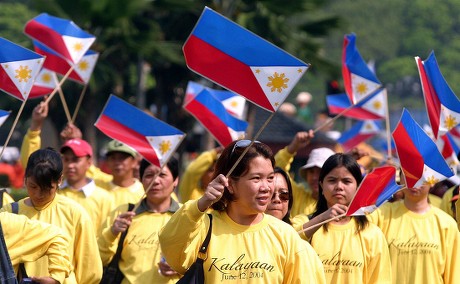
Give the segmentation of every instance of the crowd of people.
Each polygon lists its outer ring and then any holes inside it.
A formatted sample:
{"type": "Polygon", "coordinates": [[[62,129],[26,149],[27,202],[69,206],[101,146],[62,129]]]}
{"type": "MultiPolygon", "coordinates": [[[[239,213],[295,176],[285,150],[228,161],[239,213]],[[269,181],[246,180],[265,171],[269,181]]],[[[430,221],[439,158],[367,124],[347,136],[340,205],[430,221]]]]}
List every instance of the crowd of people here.
{"type": "MultiPolygon", "coordinates": [[[[41,147],[41,128],[48,112],[48,105],[42,102],[33,110],[31,126],[24,138],[20,154],[24,169],[24,184],[28,196],[15,202],[6,191],[0,191],[2,209],[0,213],[1,232],[14,270],[14,277],[31,279],[37,283],[100,283],[106,267],[115,260],[122,275],[122,283],[176,283],[198,257],[203,257],[205,283],[460,283],[460,243],[455,204],[458,199],[458,184],[448,184],[439,200],[438,209],[430,194],[435,193],[429,185],[412,188],[403,187],[402,191],[369,215],[344,216],[367,170],[359,162],[364,153],[359,152],[343,153],[334,149],[321,147],[312,149],[305,165],[295,172],[290,167],[296,155],[310,144],[314,136],[313,131],[297,133],[286,147],[275,153],[262,141],[237,140],[226,146],[204,151],[181,172],[181,166],[174,155],[162,168],[150,164],[139,156],[134,149],[116,140],[109,142],[106,148],[106,159],[110,174],[103,172],[93,162],[93,149],[76,126],[70,124],[61,132],[62,144],[59,150],[41,147]],[[210,228],[211,236],[206,255],[201,255],[200,248],[210,228]]],[[[405,179],[401,171],[399,182],[404,186],[405,179]]]]}

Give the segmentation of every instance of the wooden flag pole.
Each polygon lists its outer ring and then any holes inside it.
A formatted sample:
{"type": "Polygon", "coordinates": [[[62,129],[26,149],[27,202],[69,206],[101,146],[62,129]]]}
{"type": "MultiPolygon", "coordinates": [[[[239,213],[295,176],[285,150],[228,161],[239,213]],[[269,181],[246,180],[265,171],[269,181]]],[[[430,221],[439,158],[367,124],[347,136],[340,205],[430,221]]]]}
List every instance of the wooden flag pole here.
{"type": "Polygon", "coordinates": [[[52,98],[53,98],[56,93],[61,87],[65,80],[69,77],[71,73],[74,69],[74,66],[72,66],[61,80],[58,85],[48,97],[45,102],[47,105],[52,98]]]}
{"type": "Polygon", "coordinates": [[[0,161],[2,157],[5,149],[6,148],[13,133],[16,125],[21,114],[24,108],[25,104],[27,100],[24,100],[17,114],[10,131],[4,144],[1,150],[0,155],[0,161]]]}
{"type": "Polygon", "coordinates": [[[69,110],[67,104],[65,100],[64,94],[61,87],[59,86],[59,82],[57,82],[56,77],[55,75],[54,77],[55,83],[57,84],[58,90],[60,97],[68,122],[71,122],[71,119],[69,110]]]}
{"type": "Polygon", "coordinates": [[[298,231],[298,233],[302,233],[312,229],[320,226],[331,221],[333,221],[341,218],[346,216],[346,213],[339,215],[334,217],[321,222],[308,227],[304,229],[298,231]]]}
{"type": "Polygon", "coordinates": [[[390,127],[390,123],[388,101],[388,97],[387,92],[385,92],[386,102],[387,100],[386,107],[386,120],[385,118],[386,124],[387,143],[387,158],[391,162],[393,159],[391,149],[391,138],[390,127]]]}
{"type": "Polygon", "coordinates": [[[86,92],[88,84],[85,84],[83,89],[81,93],[75,109],[72,117],[70,122],[73,123],[74,123],[75,120],[80,107],[84,96],[86,92]]]}
{"type": "Polygon", "coordinates": [[[254,143],[264,129],[268,124],[270,120],[274,117],[275,113],[276,112],[272,112],[272,113],[268,119],[267,119],[263,125],[256,134],[252,140],[251,138],[251,143],[247,146],[236,161],[232,167],[226,175],[227,180],[231,174],[242,159],[249,149],[254,143]]]}

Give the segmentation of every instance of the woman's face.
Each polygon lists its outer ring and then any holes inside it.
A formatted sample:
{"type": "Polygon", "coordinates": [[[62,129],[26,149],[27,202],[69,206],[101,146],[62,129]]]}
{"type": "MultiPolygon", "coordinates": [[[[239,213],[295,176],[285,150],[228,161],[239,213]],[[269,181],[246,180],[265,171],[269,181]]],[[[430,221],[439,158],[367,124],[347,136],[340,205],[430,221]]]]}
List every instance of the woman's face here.
{"type": "Polygon", "coordinates": [[[344,167],[340,166],[335,168],[327,174],[322,182],[320,182],[321,186],[323,190],[323,194],[327,202],[328,208],[337,203],[342,204],[348,206],[351,201],[357,189],[357,183],[355,179],[351,173],[344,167]]]}
{"type": "Polygon", "coordinates": [[[430,189],[430,185],[422,185],[422,186],[414,188],[410,188],[404,187],[403,189],[404,195],[404,199],[409,201],[416,202],[424,200],[427,200],[429,193],[430,189]]]}
{"type": "Polygon", "coordinates": [[[266,213],[275,217],[282,220],[288,211],[289,201],[289,197],[290,193],[289,192],[287,183],[283,175],[279,173],[275,173],[274,180],[274,192],[272,196],[271,201],[267,208],[266,213]]]}
{"type": "Polygon", "coordinates": [[[247,172],[236,181],[230,178],[228,190],[236,197],[232,204],[235,209],[235,213],[241,216],[257,215],[266,211],[267,207],[270,203],[273,192],[274,182],[274,174],[271,161],[261,156],[257,156],[249,162],[249,167],[247,172]]]}
{"type": "Polygon", "coordinates": [[[153,184],[147,194],[148,201],[157,204],[163,201],[167,200],[169,201],[170,196],[174,189],[177,185],[178,179],[174,179],[171,172],[168,167],[164,166],[162,170],[158,167],[154,165],[151,165],[146,168],[142,178],[142,182],[145,190],[147,189],[150,184],[153,184]],[[153,182],[153,179],[156,174],[157,176],[153,182]]]}
{"type": "Polygon", "coordinates": [[[51,184],[51,188],[49,189],[43,189],[39,187],[34,178],[35,177],[26,177],[25,181],[25,185],[27,189],[28,194],[33,206],[36,207],[42,207],[44,206],[53,200],[56,194],[59,184],[59,182],[52,182],[51,184]]]}

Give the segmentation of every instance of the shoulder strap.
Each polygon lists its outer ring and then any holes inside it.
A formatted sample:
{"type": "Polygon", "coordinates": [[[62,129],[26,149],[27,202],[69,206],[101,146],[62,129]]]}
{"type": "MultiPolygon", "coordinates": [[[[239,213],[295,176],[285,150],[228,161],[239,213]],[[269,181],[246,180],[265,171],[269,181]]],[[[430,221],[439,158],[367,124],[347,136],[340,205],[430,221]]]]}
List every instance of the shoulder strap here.
{"type": "Polygon", "coordinates": [[[3,230],[0,221],[0,263],[1,265],[0,270],[1,268],[0,275],[0,281],[3,283],[17,283],[10,257],[7,249],[5,239],[4,240],[3,230]]]}
{"type": "Polygon", "coordinates": [[[0,209],[3,204],[3,196],[5,191],[6,193],[6,189],[0,189],[0,209]]]}
{"type": "Polygon", "coordinates": [[[208,214],[210,221],[210,225],[208,230],[207,235],[203,243],[200,248],[199,252],[205,254],[207,250],[211,236],[212,230],[212,215],[210,214],[208,214]]]}
{"type": "MultiPolygon", "coordinates": [[[[123,248],[123,243],[126,237],[129,227],[121,234],[120,239],[118,243],[117,250],[114,256],[111,261],[108,265],[108,267],[118,266],[118,263],[121,257],[121,253],[123,248]]],[[[128,206],[128,211],[132,211],[135,205],[131,203],[129,203],[128,206]]]]}
{"type": "Polygon", "coordinates": [[[19,210],[19,207],[18,202],[13,202],[12,204],[11,202],[12,209],[12,213],[17,214],[18,214],[19,210]]]}

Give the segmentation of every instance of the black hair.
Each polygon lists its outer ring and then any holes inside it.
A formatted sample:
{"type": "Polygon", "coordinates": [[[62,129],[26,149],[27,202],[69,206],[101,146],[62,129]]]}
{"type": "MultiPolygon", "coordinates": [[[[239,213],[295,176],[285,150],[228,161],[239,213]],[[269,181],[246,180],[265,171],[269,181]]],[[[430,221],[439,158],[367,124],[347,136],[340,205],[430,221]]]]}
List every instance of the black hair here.
{"type": "MultiPolygon", "coordinates": [[[[329,209],[327,203],[327,201],[323,194],[323,190],[321,184],[324,180],[327,175],[334,169],[340,167],[345,167],[352,175],[356,181],[358,187],[363,179],[360,167],[355,158],[348,154],[340,153],[336,153],[328,158],[321,169],[319,177],[319,196],[315,212],[313,213],[312,218],[316,217],[329,209]]],[[[353,216],[357,223],[357,230],[358,232],[364,229],[369,223],[368,218],[364,215],[359,216],[353,216]]],[[[323,225],[325,230],[327,231],[327,224],[323,225]]]]}
{"type": "MultiPolygon", "coordinates": [[[[177,158],[174,157],[176,156],[171,156],[169,160],[166,165],[170,171],[173,177],[173,181],[174,180],[179,176],[179,163],[177,158]]],[[[140,163],[139,170],[139,175],[142,180],[142,176],[143,177],[145,170],[152,164],[145,159],[142,159],[140,163]]]]}
{"type": "Polygon", "coordinates": [[[40,188],[42,190],[50,190],[54,182],[58,183],[62,177],[63,167],[62,161],[60,153],[52,148],[47,148],[45,149],[40,149],[32,153],[29,158],[27,164],[25,171],[25,177],[33,177],[36,183],[40,188]]]}
{"type": "MultiPolygon", "coordinates": [[[[249,165],[252,160],[253,159],[260,156],[269,160],[274,168],[275,163],[272,151],[266,144],[256,141],[250,147],[239,162],[229,177],[230,178],[237,181],[242,176],[249,171],[249,165]]],[[[242,140],[237,140],[229,144],[222,152],[216,163],[213,178],[214,179],[220,174],[227,175],[233,166],[247,147],[238,147],[234,145],[242,140]]],[[[225,188],[222,198],[211,206],[213,209],[219,211],[224,211],[226,208],[228,203],[235,200],[234,196],[225,188]]]]}
{"type": "Polygon", "coordinates": [[[290,214],[293,203],[293,195],[292,186],[289,175],[282,169],[279,167],[275,167],[274,169],[274,173],[276,174],[278,173],[282,175],[286,181],[287,186],[289,194],[288,206],[288,210],[286,214],[282,219],[285,222],[289,224],[291,224],[290,218],[290,214]]]}

